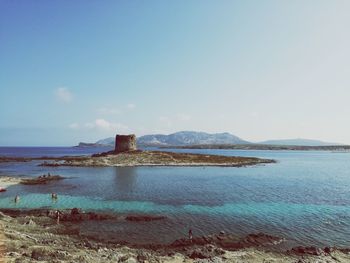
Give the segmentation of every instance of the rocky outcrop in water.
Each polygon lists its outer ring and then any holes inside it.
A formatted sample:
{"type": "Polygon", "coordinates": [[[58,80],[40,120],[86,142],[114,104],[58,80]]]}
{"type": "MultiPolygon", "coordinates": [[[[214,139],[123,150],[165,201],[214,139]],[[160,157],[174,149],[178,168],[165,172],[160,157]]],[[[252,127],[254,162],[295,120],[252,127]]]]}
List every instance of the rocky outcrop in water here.
{"type": "Polygon", "coordinates": [[[183,153],[152,151],[133,150],[135,151],[121,152],[116,154],[115,152],[108,152],[81,157],[71,157],[57,158],[54,161],[40,164],[43,166],[70,166],[93,167],[98,167],[117,166],[121,167],[132,166],[219,166],[238,167],[252,165],[274,163],[274,160],[249,157],[227,156],[183,153]]]}
{"type": "Polygon", "coordinates": [[[127,215],[125,219],[128,221],[141,222],[143,222],[156,221],[166,219],[166,217],[165,216],[161,216],[145,215],[129,215],[128,217],[127,215]]]}
{"type": "Polygon", "coordinates": [[[283,238],[276,237],[262,233],[250,234],[243,238],[237,238],[237,236],[230,234],[226,234],[223,232],[219,234],[197,237],[196,237],[191,240],[185,238],[176,240],[168,246],[171,248],[178,248],[198,245],[196,246],[213,245],[223,248],[231,250],[235,250],[249,247],[266,246],[271,246],[276,245],[283,241],[283,238]]]}
{"type": "Polygon", "coordinates": [[[35,185],[46,184],[50,182],[53,182],[65,179],[66,178],[59,175],[54,175],[47,174],[39,176],[35,178],[22,179],[21,184],[28,185],[35,185]]]}

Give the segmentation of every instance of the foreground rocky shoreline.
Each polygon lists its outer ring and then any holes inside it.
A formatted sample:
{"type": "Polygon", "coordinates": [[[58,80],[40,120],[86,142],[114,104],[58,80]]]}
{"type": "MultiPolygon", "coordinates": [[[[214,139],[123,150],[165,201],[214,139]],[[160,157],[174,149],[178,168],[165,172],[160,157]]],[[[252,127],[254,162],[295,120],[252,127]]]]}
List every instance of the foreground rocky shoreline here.
{"type": "Polygon", "coordinates": [[[291,262],[296,263],[317,262],[321,263],[350,262],[350,256],[347,249],[342,250],[333,248],[296,247],[288,251],[277,252],[274,248],[277,244],[283,241],[283,239],[260,233],[249,235],[241,239],[223,232],[208,236],[194,237],[192,241],[187,238],[177,240],[170,244],[155,244],[143,245],[114,243],[80,235],[78,224],[67,224],[63,223],[57,224],[55,218],[38,210],[27,210],[23,211],[13,210],[0,212],[1,239],[4,245],[2,251],[5,262],[116,262],[235,262],[239,263],[260,262],[291,262]]]}

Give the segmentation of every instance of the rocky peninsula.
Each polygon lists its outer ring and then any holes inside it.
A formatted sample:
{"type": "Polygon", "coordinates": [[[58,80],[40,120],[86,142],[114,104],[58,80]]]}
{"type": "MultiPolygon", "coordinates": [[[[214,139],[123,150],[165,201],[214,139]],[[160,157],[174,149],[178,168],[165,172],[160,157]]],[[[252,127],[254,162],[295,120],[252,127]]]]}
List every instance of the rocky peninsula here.
{"type": "Polygon", "coordinates": [[[55,158],[57,159],[43,162],[40,166],[73,166],[96,167],[117,166],[121,167],[132,166],[221,166],[238,167],[252,165],[272,163],[274,162],[273,160],[248,157],[233,157],[229,156],[207,155],[200,154],[180,153],[156,151],[146,151],[137,150],[133,151],[129,151],[115,154],[114,152],[110,152],[91,156],[71,157],[55,158]]]}

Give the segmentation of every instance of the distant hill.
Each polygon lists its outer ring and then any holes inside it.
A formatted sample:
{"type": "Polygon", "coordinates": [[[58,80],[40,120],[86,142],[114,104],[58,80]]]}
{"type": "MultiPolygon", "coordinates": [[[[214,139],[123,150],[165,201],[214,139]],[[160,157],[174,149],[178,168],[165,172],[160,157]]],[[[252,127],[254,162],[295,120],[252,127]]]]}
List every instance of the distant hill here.
{"type": "MultiPolygon", "coordinates": [[[[182,131],[174,133],[167,135],[161,134],[157,134],[145,135],[137,138],[137,144],[141,146],[178,146],[198,144],[249,144],[250,142],[243,140],[236,136],[229,133],[217,133],[211,134],[203,132],[187,131],[182,131]]],[[[115,137],[110,137],[98,141],[94,143],[79,143],[79,147],[108,146],[114,146],[115,142],[115,137]]]]}
{"type": "Polygon", "coordinates": [[[137,141],[139,145],[158,146],[167,146],[171,145],[176,146],[186,145],[203,144],[249,144],[249,142],[243,140],[236,136],[229,133],[217,133],[211,134],[203,132],[187,131],[182,131],[174,133],[167,135],[159,134],[147,135],[139,137],[137,141]]]}
{"type": "Polygon", "coordinates": [[[337,143],[324,142],[319,140],[306,139],[296,138],[298,139],[294,139],[276,140],[269,140],[261,142],[258,144],[271,145],[277,145],[296,146],[324,146],[337,145],[341,145],[337,143]]]}
{"type": "Polygon", "coordinates": [[[108,145],[93,143],[89,143],[81,142],[76,146],[74,147],[104,147],[108,145]]]}
{"type": "Polygon", "coordinates": [[[225,150],[223,149],[230,150],[275,150],[279,151],[283,150],[294,151],[323,151],[346,152],[350,152],[350,145],[340,145],[318,146],[307,146],[285,145],[277,145],[259,144],[255,144],[251,143],[252,144],[225,144],[219,145],[221,144],[203,145],[194,145],[172,146],[164,146],[160,148],[166,148],[189,149],[218,149],[225,150]]]}
{"type": "Polygon", "coordinates": [[[95,144],[106,145],[113,145],[114,147],[115,141],[115,137],[107,137],[109,138],[102,139],[97,141],[95,144]]]}

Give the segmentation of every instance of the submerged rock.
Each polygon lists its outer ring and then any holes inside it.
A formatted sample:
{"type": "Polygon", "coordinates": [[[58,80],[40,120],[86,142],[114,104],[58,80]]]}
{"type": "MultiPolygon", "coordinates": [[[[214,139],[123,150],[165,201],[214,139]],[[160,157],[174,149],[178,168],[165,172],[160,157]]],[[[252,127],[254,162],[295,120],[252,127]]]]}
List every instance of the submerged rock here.
{"type": "Polygon", "coordinates": [[[275,245],[283,241],[284,239],[265,234],[264,233],[250,234],[243,238],[238,238],[231,234],[226,234],[221,232],[217,235],[212,235],[197,237],[193,238],[192,241],[186,238],[176,240],[168,246],[171,248],[177,248],[195,246],[202,246],[210,244],[219,247],[231,250],[235,250],[243,248],[262,246],[268,246],[275,245]]]}
{"type": "Polygon", "coordinates": [[[128,221],[134,221],[138,222],[143,221],[153,221],[166,219],[166,217],[164,216],[160,216],[144,215],[129,215],[128,217],[127,215],[125,219],[128,221]]]}

